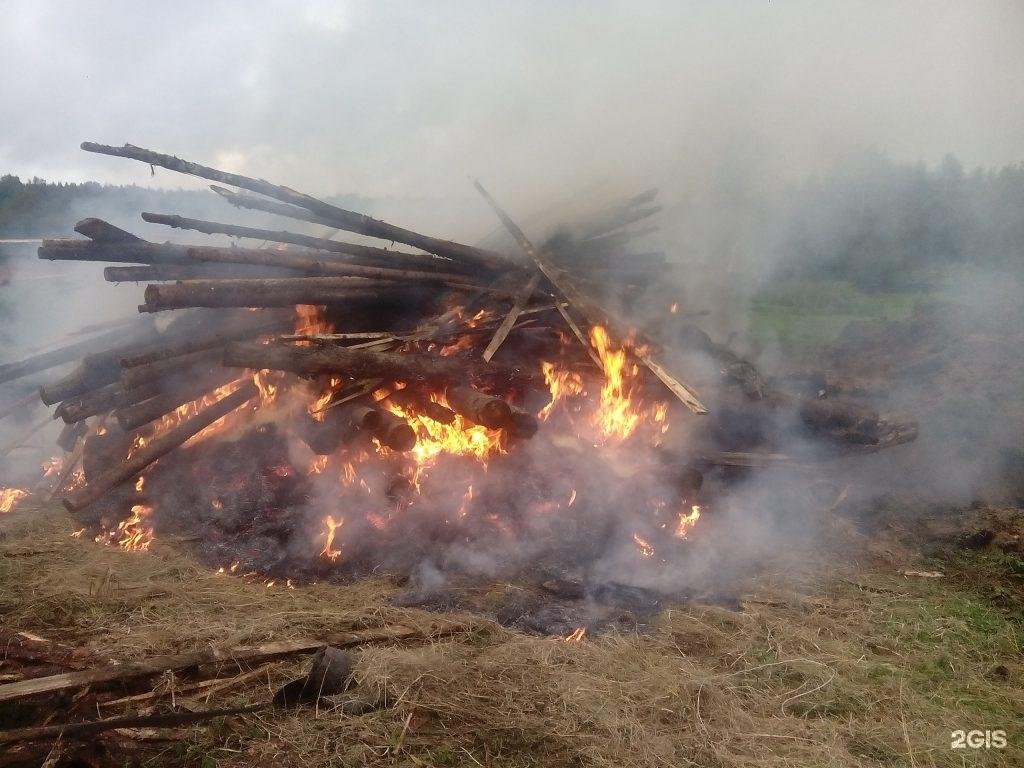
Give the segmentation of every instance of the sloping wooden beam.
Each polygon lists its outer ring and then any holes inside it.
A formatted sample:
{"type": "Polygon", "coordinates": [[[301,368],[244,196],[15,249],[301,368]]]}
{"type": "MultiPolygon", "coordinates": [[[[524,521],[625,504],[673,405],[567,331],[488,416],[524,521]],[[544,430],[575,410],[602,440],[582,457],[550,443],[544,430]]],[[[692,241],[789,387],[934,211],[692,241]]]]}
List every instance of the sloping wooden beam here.
{"type": "MultiPolygon", "coordinates": [[[[483,198],[492,208],[526,254],[562,295],[571,306],[578,310],[591,325],[602,325],[621,338],[627,336],[609,314],[578,289],[570,276],[563,270],[556,266],[532,244],[525,234],[483,187],[478,180],[473,180],[474,185],[483,198]]],[[[650,352],[639,353],[634,350],[632,354],[660,380],[695,414],[705,415],[708,411],[698,398],[696,392],[669,372],[663,363],[650,352]]]]}

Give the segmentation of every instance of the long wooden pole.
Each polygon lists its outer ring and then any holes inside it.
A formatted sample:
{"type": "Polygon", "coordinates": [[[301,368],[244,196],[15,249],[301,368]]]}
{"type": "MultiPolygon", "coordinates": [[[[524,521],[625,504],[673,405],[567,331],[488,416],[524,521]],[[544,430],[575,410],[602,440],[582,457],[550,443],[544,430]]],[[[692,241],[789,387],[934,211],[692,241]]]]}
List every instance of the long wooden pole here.
{"type": "Polygon", "coordinates": [[[291,189],[262,180],[222,171],[173,156],[130,145],[118,147],[83,141],[81,148],[86,151],[132,159],[178,172],[245,189],[309,210],[329,221],[335,227],[360,234],[385,240],[400,242],[422,250],[491,269],[501,269],[509,266],[509,260],[497,253],[420,234],[365,215],[353,212],[291,189]]]}
{"type": "Polygon", "coordinates": [[[469,269],[457,262],[428,254],[411,253],[339,241],[281,230],[271,230],[189,218],[173,215],[145,212],[140,215],[145,221],[209,234],[223,234],[235,237],[297,245],[312,249],[328,251],[350,257],[349,263],[398,268],[408,268],[434,272],[449,272],[469,269]]]}

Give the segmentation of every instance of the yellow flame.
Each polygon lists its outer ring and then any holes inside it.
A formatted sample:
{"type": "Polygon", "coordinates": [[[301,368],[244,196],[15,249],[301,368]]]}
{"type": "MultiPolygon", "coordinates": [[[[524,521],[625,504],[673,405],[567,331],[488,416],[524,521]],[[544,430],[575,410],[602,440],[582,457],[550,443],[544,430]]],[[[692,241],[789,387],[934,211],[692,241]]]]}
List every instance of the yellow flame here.
{"type": "MultiPolygon", "coordinates": [[[[385,406],[393,413],[406,420],[416,433],[417,443],[409,453],[420,468],[430,465],[440,454],[447,454],[473,457],[486,465],[486,460],[492,456],[504,452],[501,442],[502,435],[500,430],[494,430],[478,425],[466,423],[461,415],[457,415],[451,424],[443,424],[403,406],[388,401],[385,406]]],[[[436,403],[449,407],[443,395],[436,394],[430,397],[436,403]]]]}
{"type": "Polygon", "coordinates": [[[27,491],[15,488],[0,488],[0,513],[9,513],[18,503],[29,495],[27,491]]]}
{"type": "Polygon", "coordinates": [[[601,360],[605,375],[605,381],[601,391],[600,407],[594,417],[594,422],[606,439],[624,439],[629,437],[635,430],[640,421],[640,412],[634,407],[631,399],[638,370],[637,366],[628,364],[626,351],[621,348],[615,348],[606,330],[600,326],[594,326],[591,331],[590,340],[601,360]]]}
{"type": "Polygon", "coordinates": [[[586,628],[581,626],[565,637],[564,641],[568,643],[579,643],[583,641],[586,635],[586,628]]]}
{"type": "Polygon", "coordinates": [[[147,551],[154,538],[152,527],[144,524],[153,508],[143,505],[136,505],[131,508],[131,515],[119,524],[114,536],[121,535],[117,542],[118,546],[127,551],[147,551]]]}
{"type": "Polygon", "coordinates": [[[560,370],[554,363],[542,362],[542,371],[551,396],[551,402],[539,412],[538,418],[544,422],[548,419],[556,405],[566,398],[580,395],[584,393],[582,379],[578,373],[566,370],[560,370]]]}
{"type": "Polygon", "coordinates": [[[321,552],[321,556],[329,560],[334,561],[340,557],[341,553],[340,549],[334,549],[333,545],[337,529],[341,527],[344,523],[344,518],[339,518],[336,522],[333,516],[328,515],[323,521],[327,527],[325,546],[321,552]]]}
{"type": "Polygon", "coordinates": [[[697,522],[701,514],[701,507],[693,504],[689,513],[679,513],[679,517],[674,536],[681,539],[686,539],[689,532],[697,522]]]}

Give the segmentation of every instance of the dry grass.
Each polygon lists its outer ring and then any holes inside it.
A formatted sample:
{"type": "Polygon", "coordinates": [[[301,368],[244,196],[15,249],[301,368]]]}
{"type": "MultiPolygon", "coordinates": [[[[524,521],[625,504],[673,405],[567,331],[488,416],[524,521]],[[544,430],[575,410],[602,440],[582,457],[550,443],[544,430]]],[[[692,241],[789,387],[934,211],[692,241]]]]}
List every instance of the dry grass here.
{"type": "MultiPolygon", "coordinates": [[[[194,727],[180,743],[154,750],[142,763],[155,766],[527,766],[905,766],[1018,765],[1024,763],[1021,617],[988,602],[967,579],[907,580],[893,566],[761,576],[742,612],[694,605],[668,611],[650,636],[606,636],[571,645],[558,639],[523,636],[471,616],[439,616],[386,605],[392,587],[381,581],[289,589],[207,572],[172,548],[158,545],[149,554],[126,553],[69,538],[74,522],[59,511],[22,509],[0,520],[0,607],[5,625],[92,648],[116,659],[192,649],[208,643],[231,645],[393,623],[425,627],[441,620],[462,623],[471,629],[447,640],[405,647],[372,647],[361,650],[357,677],[366,688],[386,688],[399,699],[392,707],[355,718],[311,709],[297,714],[270,713],[194,727]],[[1001,752],[951,751],[950,730],[1005,728],[1011,745],[1001,752]]],[[[282,662],[245,688],[217,697],[210,705],[264,700],[302,661],[282,662]]]]}

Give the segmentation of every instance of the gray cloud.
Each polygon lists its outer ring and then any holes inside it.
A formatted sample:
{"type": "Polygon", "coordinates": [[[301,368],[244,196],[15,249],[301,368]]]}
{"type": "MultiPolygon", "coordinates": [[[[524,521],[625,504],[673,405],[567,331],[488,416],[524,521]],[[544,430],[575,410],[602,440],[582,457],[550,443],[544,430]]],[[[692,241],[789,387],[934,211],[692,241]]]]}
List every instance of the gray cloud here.
{"type": "Polygon", "coordinates": [[[491,180],[510,204],[527,207],[599,179],[654,180],[683,196],[723,183],[762,187],[807,175],[864,146],[880,146],[898,159],[934,161],[953,151],[968,165],[993,165],[1024,159],[1023,12],[1015,2],[818,3],[805,1],[744,3],[366,2],[110,2],[102,4],[5,0],[0,31],[0,65],[4,119],[0,131],[0,168],[23,175],[179,186],[190,182],[167,172],[152,178],[143,166],[84,154],[76,148],[81,139],[149,146],[318,192],[470,198],[466,173],[491,180]]]}

